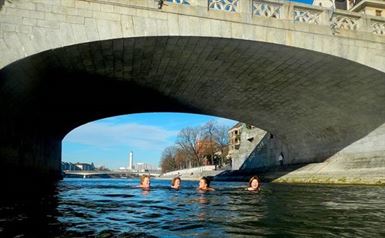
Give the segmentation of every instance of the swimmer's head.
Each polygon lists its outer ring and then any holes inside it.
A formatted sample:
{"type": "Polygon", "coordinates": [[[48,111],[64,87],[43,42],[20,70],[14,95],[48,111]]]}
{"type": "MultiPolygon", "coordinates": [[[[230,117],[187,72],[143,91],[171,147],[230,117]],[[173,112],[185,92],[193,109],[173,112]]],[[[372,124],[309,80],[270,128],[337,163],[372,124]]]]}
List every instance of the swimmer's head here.
{"type": "Polygon", "coordinates": [[[250,178],[249,183],[249,188],[251,188],[257,190],[260,188],[261,184],[260,180],[258,176],[254,176],[250,178]]]}
{"type": "Polygon", "coordinates": [[[210,185],[210,180],[206,177],[202,177],[199,182],[199,189],[207,189],[210,185]]]}
{"type": "Polygon", "coordinates": [[[172,188],[179,189],[181,184],[181,178],[179,177],[174,177],[171,182],[171,184],[172,188]]]}
{"type": "Polygon", "coordinates": [[[141,178],[140,184],[142,188],[150,188],[150,176],[148,175],[142,175],[141,178]]]}

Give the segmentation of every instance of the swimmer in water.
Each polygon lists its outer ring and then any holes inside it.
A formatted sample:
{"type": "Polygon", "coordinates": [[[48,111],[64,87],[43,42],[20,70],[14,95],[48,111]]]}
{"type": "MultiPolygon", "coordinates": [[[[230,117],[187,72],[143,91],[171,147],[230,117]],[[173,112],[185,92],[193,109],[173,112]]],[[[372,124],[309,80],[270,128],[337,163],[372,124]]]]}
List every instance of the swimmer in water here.
{"type": "Polygon", "coordinates": [[[202,191],[215,191],[215,189],[210,187],[210,180],[206,177],[202,177],[199,181],[199,188],[198,186],[197,190],[202,191]]]}
{"type": "Polygon", "coordinates": [[[148,175],[142,175],[140,179],[140,185],[136,187],[139,187],[143,189],[144,190],[150,190],[150,176],[148,175]]]}
{"type": "Polygon", "coordinates": [[[181,178],[179,177],[174,177],[171,182],[171,188],[176,189],[174,190],[179,190],[181,186],[181,178]]]}
{"type": "Polygon", "coordinates": [[[251,177],[249,181],[247,190],[252,191],[260,191],[261,184],[260,180],[258,176],[254,176],[252,177],[251,177]]]}

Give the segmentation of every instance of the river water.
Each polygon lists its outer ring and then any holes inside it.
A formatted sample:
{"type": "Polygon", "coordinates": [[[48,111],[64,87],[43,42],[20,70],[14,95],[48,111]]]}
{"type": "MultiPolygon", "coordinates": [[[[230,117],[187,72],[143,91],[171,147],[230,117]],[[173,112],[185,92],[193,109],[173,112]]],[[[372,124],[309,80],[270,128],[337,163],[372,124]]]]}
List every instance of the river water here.
{"type": "Polygon", "coordinates": [[[138,184],[138,179],[65,179],[58,183],[54,189],[42,194],[32,194],[12,198],[1,196],[0,201],[0,237],[372,237],[385,237],[385,187],[357,186],[297,185],[263,184],[261,192],[257,193],[244,190],[246,184],[233,182],[213,182],[212,186],[217,190],[209,193],[200,193],[195,190],[199,182],[191,181],[182,181],[183,188],[179,191],[169,190],[169,181],[161,180],[151,180],[152,191],[146,192],[134,187],[138,184]]]}

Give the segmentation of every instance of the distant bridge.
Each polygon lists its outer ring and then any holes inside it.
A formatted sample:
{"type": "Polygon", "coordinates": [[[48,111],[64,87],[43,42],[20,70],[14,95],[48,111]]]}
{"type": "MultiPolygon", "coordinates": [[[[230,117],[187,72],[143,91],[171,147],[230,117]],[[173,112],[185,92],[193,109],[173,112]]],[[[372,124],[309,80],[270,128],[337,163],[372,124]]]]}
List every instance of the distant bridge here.
{"type": "Polygon", "coordinates": [[[129,171],[123,171],[125,170],[119,171],[106,171],[86,170],[76,170],[72,171],[66,170],[67,171],[63,171],[64,175],[81,176],[85,178],[93,176],[101,176],[105,175],[115,177],[135,177],[140,176],[144,174],[148,174],[151,176],[156,176],[156,177],[160,175],[160,173],[156,171],[143,172],[129,171]]]}

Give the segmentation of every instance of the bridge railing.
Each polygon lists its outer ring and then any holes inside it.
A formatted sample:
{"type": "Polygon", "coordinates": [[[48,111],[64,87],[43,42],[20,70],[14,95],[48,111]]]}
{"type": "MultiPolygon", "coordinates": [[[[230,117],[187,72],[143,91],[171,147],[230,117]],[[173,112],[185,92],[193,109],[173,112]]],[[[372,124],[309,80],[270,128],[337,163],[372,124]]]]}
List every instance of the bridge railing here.
{"type": "Polygon", "coordinates": [[[312,24],[328,26],[331,28],[333,34],[336,34],[343,30],[368,32],[379,35],[385,35],[385,18],[373,16],[369,16],[352,12],[321,7],[298,3],[289,2],[284,0],[165,0],[164,2],[168,5],[177,5],[181,7],[198,7],[207,8],[208,11],[221,11],[230,14],[249,14],[253,19],[254,17],[273,18],[283,20],[287,20],[298,23],[312,24]]]}

